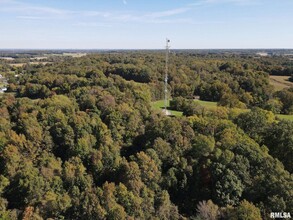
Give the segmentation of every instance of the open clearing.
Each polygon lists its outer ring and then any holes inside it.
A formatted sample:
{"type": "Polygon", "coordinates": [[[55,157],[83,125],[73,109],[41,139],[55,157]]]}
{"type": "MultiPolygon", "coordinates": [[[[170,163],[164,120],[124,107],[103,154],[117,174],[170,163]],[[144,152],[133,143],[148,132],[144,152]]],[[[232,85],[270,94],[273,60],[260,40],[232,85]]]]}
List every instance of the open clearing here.
{"type": "MultiPolygon", "coordinates": [[[[213,108],[217,107],[217,103],[216,102],[212,102],[206,101],[196,100],[195,102],[199,104],[208,108],[213,108]]],[[[160,100],[158,101],[152,102],[152,108],[155,110],[162,111],[164,107],[164,100],[160,100]]],[[[179,117],[183,115],[183,113],[179,111],[170,110],[171,114],[175,116],[179,116],[179,117]]],[[[169,102],[168,100],[167,107],[168,108],[170,103],[169,102]]]]}
{"type": "MultiPolygon", "coordinates": [[[[196,102],[201,105],[207,108],[212,109],[217,107],[217,102],[213,102],[197,100],[194,102],[196,102]]],[[[152,102],[152,108],[155,110],[162,112],[162,111],[164,107],[164,100],[160,100],[158,101],[152,102]]],[[[289,115],[277,114],[276,116],[280,119],[284,119],[291,120],[293,121],[293,115],[289,115]]],[[[170,110],[171,114],[177,117],[179,117],[183,116],[183,113],[179,111],[170,110]]],[[[249,109],[238,109],[241,113],[249,111],[249,109]]],[[[167,107],[168,108],[169,106],[169,102],[168,100],[167,107]]]]}
{"type": "Polygon", "coordinates": [[[276,90],[281,90],[285,88],[288,88],[293,87],[293,83],[289,81],[289,76],[278,76],[270,75],[270,81],[271,85],[273,85],[274,86],[276,90]]]}
{"type": "MultiPolygon", "coordinates": [[[[152,107],[154,110],[161,111],[161,113],[164,107],[164,100],[160,100],[158,101],[152,102],[152,107]]],[[[183,115],[183,113],[179,111],[170,110],[171,114],[175,116],[179,116],[179,117],[183,115]]],[[[168,109],[170,103],[168,99],[167,106],[168,109]]]]}
{"type": "Polygon", "coordinates": [[[276,116],[281,119],[283,119],[292,120],[293,122],[293,115],[287,115],[277,114],[276,116]]]}

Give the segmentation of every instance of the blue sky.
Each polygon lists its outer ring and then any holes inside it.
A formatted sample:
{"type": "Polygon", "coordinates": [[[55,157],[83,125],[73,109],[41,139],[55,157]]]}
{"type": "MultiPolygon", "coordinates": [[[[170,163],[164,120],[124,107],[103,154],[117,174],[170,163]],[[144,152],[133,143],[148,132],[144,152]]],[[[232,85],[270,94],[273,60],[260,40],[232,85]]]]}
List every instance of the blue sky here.
{"type": "Polygon", "coordinates": [[[185,49],[232,48],[293,48],[293,0],[160,0],[51,0],[0,0],[0,48],[41,48],[54,49],[58,48],[85,49],[163,49],[166,37],[170,38],[172,48],[185,49]]]}

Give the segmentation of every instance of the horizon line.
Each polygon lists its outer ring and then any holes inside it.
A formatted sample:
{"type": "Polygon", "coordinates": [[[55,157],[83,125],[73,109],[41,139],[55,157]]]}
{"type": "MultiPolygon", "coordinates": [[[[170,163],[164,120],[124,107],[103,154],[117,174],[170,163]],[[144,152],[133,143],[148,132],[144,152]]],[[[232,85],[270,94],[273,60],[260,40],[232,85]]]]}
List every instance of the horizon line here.
{"type": "MultiPolygon", "coordinates": [[[[0,48],[0,50],[165,50],[165,48],[0,48]]],[[[171,50],[293,50],[293,48],[280,47],[276,47],[268,48],[270,47],[259,48],[255,47],[257,48],[171,48],[171,50]]]]}

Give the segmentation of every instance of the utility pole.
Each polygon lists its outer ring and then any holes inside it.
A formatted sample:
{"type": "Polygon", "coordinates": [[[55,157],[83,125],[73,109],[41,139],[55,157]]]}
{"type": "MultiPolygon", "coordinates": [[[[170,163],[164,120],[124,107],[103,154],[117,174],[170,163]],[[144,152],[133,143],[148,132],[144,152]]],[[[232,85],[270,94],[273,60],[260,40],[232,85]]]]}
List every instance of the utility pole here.
{"type": "Polygon", "coordinates": [[[167,37],[166,42],[166,56],[165,67],[165,71],[164,88],[164,112],[167,116],[168,114],[167,108],[168,98],[168,67],[169,51],[170,47],[169,45],[170,41],[167,37]]]}

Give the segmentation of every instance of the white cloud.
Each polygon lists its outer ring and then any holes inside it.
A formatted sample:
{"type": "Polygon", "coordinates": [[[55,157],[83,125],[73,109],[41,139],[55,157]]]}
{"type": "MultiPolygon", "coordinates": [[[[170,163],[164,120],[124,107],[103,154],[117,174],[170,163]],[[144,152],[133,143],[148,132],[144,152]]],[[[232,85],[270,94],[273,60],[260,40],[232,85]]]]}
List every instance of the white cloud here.
{"type": "Polygon", "coordinates": [[[39,6],[23,3],[18,1],[8,0],[0,0],[0,11],[5,12],[13,12],[25,14],[30,15],[38,15],[57,16],[63,16],[72,14],[73,12],[69,10],[64,10],[56,8],[43,6],[39,6]]]}
{"type": "Polygon", "coordinates": [[[17,16],[16,18],[23,20],[39,20],[50,19],[45,17],[31,16],[17,16]]]}
{"type": "MultiPolygon", "coordinates": [[[[14,0],[0,0],[0,12],[11,12],[16,13],[16,17],[20,19],[34,20],[49,19],[74,19],[74,18],[90,20],[88,26],[95,26],[93,22],[107,23],[114,22],[129,22],[152,23],[190,23],[190,19],[177,16],[177,15],[183,15],[195,7],[194,5],[188,5],[185,7],[181,7],[168,10],[153,12],[147,12],[139,14],[133,11],[132,12],[118,11],[89,11],[91,10],[79,11],[68,10],[57,8],[37,5],[35,4],[29,4],[14,0]],[[176,16],[176,20],[174,16],[176,16]]],[[[127,4],[127,0],[123,0],[123,4],[127,4]]],[[[208,1],[214,1],[212,0],[205,0],[208,1]]]]}
{"type": "Polygon", "coordinates": [[[75,24],[73,24],[74,26],[85,27],[93,27],[91,28],[96,27],[112,27],[112,25],[104,23],[90,22],[79,22],[75,24]]]}
{"type": "Polygon", "coordinates": [[[191,10],[191,8],[185,7],[183,8],[178,8],[170,10],[157,12],[154,12],[146,15],[146,17],[156,18],[167,17],[180,14],[184,13],[190,10],[191,10]]]}
{"type": "Polygon", "coordinates": [[[260,3],[259,0],[204,0],[203,3],[214,4],[212,3],[216,4],[227,3],[238,5],[255,5],[260,3]]]}
{"type": "Polygon", "coordinates": [[[102,17],[106,18],[111,16],[113,14],[109,12],[95,11],[77,11],[75,12],[74,13],[74,14],[88,17],[102,17]]]}

